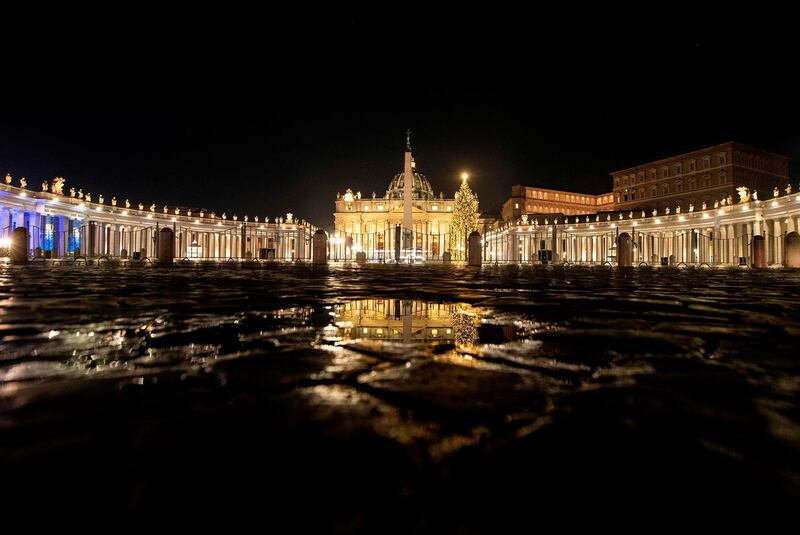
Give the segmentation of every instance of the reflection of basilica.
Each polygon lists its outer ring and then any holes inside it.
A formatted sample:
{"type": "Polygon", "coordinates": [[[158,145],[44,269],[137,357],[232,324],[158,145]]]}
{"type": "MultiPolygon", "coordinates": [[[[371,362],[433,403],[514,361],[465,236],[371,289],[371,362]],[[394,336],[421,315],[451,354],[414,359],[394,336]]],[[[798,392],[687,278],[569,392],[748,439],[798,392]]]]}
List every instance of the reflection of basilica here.
{"type": "Polygon", "coordinates": [[[469,305],[450,303],[433,303],[411,300],[387,299],[365,299],[334,306],[335,321],[345,339],[365,338],[410,343],[427,342],[474,343],[477,339],[477,326],[478,316],[471,312],[469,305]]]}

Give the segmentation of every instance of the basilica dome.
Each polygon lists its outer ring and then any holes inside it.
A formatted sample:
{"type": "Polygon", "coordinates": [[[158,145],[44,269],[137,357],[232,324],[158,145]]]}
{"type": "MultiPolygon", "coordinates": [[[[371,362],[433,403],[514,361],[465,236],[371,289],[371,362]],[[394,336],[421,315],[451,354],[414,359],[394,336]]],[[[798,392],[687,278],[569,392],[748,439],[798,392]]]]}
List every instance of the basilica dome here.
{"type": "MultiPolygon", "coordinates": [[[[418,172],[412,159],[412,173],[413,177],[412,188],[412,199],[428,200],[434,199],[434,192],[428,180],[423,173],[418,172]]],[[[404,177],[404,173],[400,173],[394,176],[387,189],[385,198],[390,199],[403,199],[404,177]]]]}

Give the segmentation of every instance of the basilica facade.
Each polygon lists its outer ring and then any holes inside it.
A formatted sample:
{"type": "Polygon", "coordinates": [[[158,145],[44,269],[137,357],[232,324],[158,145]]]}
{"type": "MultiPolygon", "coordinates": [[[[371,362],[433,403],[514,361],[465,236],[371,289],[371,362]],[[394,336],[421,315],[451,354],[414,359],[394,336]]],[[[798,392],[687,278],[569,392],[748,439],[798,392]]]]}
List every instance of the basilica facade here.
{"type": "Polygon", "coordinates": [[[334,232],[330,239],[330,260],[346,260],[355,259],[358,253],[364,253],[366,260],[379,262],[394,261],[412,262],[419,261],[441,261],[445,252],[452,251],[449,234],[455,203],[454,197],[445,197],[443,191],[436,195],[427,177],[419,170],[407,143],[404,171],[395,175],[390,181],[384,195],[378,196],[374,193],[367,197],[348,188],[344,194],[337,194],[334,216],[334,232]],[[406,183],[407,175],[412,178],[406,183]]]}

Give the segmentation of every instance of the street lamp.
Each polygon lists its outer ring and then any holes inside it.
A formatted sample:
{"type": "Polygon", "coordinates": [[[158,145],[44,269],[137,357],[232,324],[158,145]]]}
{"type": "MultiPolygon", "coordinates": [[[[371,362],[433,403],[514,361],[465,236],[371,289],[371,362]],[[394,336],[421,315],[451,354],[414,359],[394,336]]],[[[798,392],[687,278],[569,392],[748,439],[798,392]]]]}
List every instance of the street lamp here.
{"type": "MultiPolygon", "coordinates": [[[[468,229],[465,224],[465,235],[464,246],[463,246],[465,258],[464,259],[466,263],[468,260],[468,229]]],[[[461,175],[462,182],[466,182],[469,178],[469,174],[467,172],[463,171],[461,175]]]]}

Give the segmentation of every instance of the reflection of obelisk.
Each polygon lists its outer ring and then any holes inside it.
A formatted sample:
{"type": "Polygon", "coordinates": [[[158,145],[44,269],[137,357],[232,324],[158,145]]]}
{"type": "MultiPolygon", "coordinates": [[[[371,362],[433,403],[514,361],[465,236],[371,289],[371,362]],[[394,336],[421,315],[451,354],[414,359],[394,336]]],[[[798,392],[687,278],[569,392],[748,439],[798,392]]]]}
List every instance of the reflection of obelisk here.
{"type": "Polygon", "coordinates": [[[403,333],[402,340],[404,344],[410,344],[412,340],[412,331],[413,309],[413,301],[407,300],[402,301],[402,307],[403,333]]]}
{"type": "Polygon", "coordinates": [[[404,158],[403,214],[402,237],[403,235],[403,254],[410,257],[413,240],[413,234],[409,235],[413,231],[412,210],[412,196],[413,176],[412,155],[410,141],[410,131],[407,131],[407,140],[404,158]]]}

